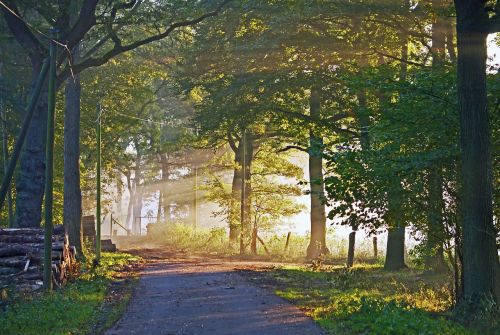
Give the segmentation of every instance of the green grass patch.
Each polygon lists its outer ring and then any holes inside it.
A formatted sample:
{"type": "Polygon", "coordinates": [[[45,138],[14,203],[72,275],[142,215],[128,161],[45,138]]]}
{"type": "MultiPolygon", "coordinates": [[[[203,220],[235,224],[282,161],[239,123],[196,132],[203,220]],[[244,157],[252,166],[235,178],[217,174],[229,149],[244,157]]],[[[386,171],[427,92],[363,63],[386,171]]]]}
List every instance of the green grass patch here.
{"type": "MultiPolygon", "coordinates": [[[[89,266],[84,266],[80,277],[75,281],[67,284],[62,289],[47,293],[43,293],[30,296],[15,297],[0,314],[0,335],[38,335],[42,334],[59,335],[74,335],[94,333],[96,323],[103,323],[102,308],[108,294],[108,288],[116,273],[129,263],[138,262],[139,258],[123,253],[103,253],[99,267],[93,269],[89,266]]],[[[116,310],[109,310],[106,318],[115,321],[126,305],[126,300],[122,299],[116,310]]]]}
{"type": "Polygon", "coordinates": [[[397,272],[386,272],[379,266],[360,264],[350,270],[341,266],[328,266],[320,270],[305,266],[292,266],[280,267],[263,273],[263,277],[256,280],[264,280],[276,288],[276,294],[300,306],[330,334],[416,335],[447,334],[475,334],[473,330],[467,329],[450,319],[448,313],[452,303],[452,297],[446,276],[425,276],[419,271],[409,269],[397,272]]]}

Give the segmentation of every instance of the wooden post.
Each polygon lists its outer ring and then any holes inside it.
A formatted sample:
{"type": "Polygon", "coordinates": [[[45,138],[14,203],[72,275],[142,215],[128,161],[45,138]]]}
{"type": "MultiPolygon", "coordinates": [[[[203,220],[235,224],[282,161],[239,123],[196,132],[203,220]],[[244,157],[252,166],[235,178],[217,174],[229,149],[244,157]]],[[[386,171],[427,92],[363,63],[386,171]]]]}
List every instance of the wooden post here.
{"type": "Polygon", "coordinates": [[[110,237],[114,236],[113,235],[113,228],[112,230],[113,222],[113,216],[111,212],[110,217],[110,237]]]}
{"type": "Polygon", "coordinates": [[[289,245],[290,238],[291,236],[291,232],[288,232],[285,245],[284,250],[285,254],[287,252],[289,245]]]}
{"type": "MultiPolygon", "coordinates": [[[[52,290],[52,245],[53,223],[53,169],[54,159],[53,155],[54,149],[54,132],[56,93],[56,65],[57,49],[54,41],[50,39],[50,65],[48,85],[48,103],[47,126],[46,151],[45,186],[45,208],[44,237],[44,264],[43,281],[44,289],[48,291],[52,290]]],[[[51,35],[55,39],[56,30],[52,28],[51,35]]]]}
{"type": "Polygon", "coordinates": [[[256,234],[256,236],[255,234],[257,240],[260,242],[264,249],[267,255],[270,255],[270,253],[265,244],[263,240],[256,234]]]}

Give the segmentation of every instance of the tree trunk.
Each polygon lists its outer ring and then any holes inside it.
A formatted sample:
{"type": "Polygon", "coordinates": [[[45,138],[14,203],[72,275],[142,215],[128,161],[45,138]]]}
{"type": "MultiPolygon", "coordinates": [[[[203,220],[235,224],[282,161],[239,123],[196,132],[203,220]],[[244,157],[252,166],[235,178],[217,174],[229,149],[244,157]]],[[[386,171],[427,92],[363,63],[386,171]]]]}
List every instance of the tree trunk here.
{"type": "Polygon", "coordinates": [[[496,232],[493,224],[492,201],[492,165],[490,143],[490,124],[486,90],[486,64],[487,54],[485,25],[488,15],[484,8],[485,2],[481,1],[474,2],[462,0],[454,0],[457,12],[458,66],[457,70],[460,123],[460,130],[462,198],[463,262],[464,296],[469,299],[478,300],[491,296],[500,304],[500,273],[498,255],[496,245],[496,232]]]}
{"type": "MultiPolygon", "coordinates": [[[[164,188],[166,184],[168,185],[169,178],[170,174],[169,168],[169,164],[167,156],[163,154],[160,159],[161,159],[161,163],[162,177],[163,186],[164,188]]],[[[165,223],[168,224],[171,220],[171,213],[169,199],[168,192],[161,192],[163,193],[162,202],[164,217],[165,223]]]]}
{"type": "Polygon", "coordinates": [[[239,238],[241,231],[240,232],[241,227],[239,217],[240,219],[240,210],[238,205],[240,202],[241,197],[242,181],[242,159],[241,148],[242,150],[241,139],[240,142],[235,153],[235,157],[234,161],[235,165],[233,172],[232,187],[231,194],[232,192],[231,205],[229,216],[229,241],[231,245],[235,245],[239,238]]]}
{"type": "MultiPolygon", "coordinates": [[[[427,236],[426,253],[424,261],[425,268],[429,271],[439,273],[443,273],[447,271],[447,265],[444,258],[444,252],[443,245],[445,237],[444,230],[444,211],[443,186],[443,181],[441,176],[442,170],[437,162],[431,162],[432,166],[427,170],[427,199],[428,203],[427,208],[427,225],[425,233],[427,236]]],[[[442,14],[444,4],[442,0],[433,0],[433,4],[435,12],[432,24],[432,67],[434,71],[438,73],[442,71],[446,56],[446,35],[448,28],[447,23],[442,14]]],[[[431,143],[430,151],[434,148],[431,143]]]]}
{"type": "Polygon", "coordinates": [[[353,231],[349,234],[349,243],[348,250],[347,261],[346,263],[347,267],[352,267],[354,263],[354,255],[355,245],[356,229],[355,231],[353,227],[353,231]]]}
{"type": "Polygon", "coordinates": [[[157,209],[156,222],[159,223],[160,223],[161,219],[162,205],[163,200],[162,199],[162,192],[160,189],[159,193],[157,209]]]}
{"type": "MultiPolygon", "coordinates": [[[[8,135],[6,110],[1,97],[0,98],[0,112],[2,127],[3,151],[3,158],[4,174],[7,168],[9,162],[8,141],[9,135],[8,135]]],[[[13,210],[11,186],[9,186],[7,193],[7,208],[8,226],[11,228],[15,227],[14,215],[13,210]]],[[[2,71],[3,67],[3,62],[4,61],[0,60],[0,82],[3,81],[3,75],[2,71]]],[[[2,52],[0,48],[0,56],[2,56],[2,52]]]]}
{"type": "MultiPolygon", "coordinates": [[[[365,90],[361,90],[357,95],[358,101],[358,109],[356,115],[360,131],[360,137],[359,137],[361,149],[364,153],[365,152],[370,150],[370,143],[368,129],[370,125],[369,112],[367,106],[367,99],[365,90]]],[[[349,234],[348,254],[346,263],[348,267],[352,267],[354,262],[355,246],[356,232],[358,229],[358,224],[357,222],[352,225],[353,231],[349,234]]],[[[365,202],[363,198],[360,205],[363,209],[365,202]]]]}
{"type": "Polygon", "coordinates": [[[141,235],[141,230],[142,226],[141,221],[143,201],[143,186],[141,185],[142,181],[142,172],[141,168],[142,158],[142,154],[137,142],[135,143],[136,155],[135,169],[134,180],[134,185],[135,190],[133,208],[133,226],[132,224],[134,234],[141,235]]]}
{"type": "Polygon", "coordinates": [[[248,247],[251,243],[251,234],[252,230],[251,219],[251,200],[252,194],[251,171],[253,156],[253,144],[254,140],[251,132],[247,131],[243,136],[242,142],[243,152],[242,150],[243,162],[243,172],[242,174],[243,182],[241,198],[241,222],[240,245],[240,254],[246,254],[248,247]]]}
{"type": "MultiPolygon", "coordinates": [[[[311,229],[310,241],[307,250],[307,258],[312,259],[316,258],[321,254],[327,254],[329,251],[326,245],[326,220],[324,196],[323,163],[322,157],[323,143],[323,139],[315,135],[315,133],[311,128],[310,132],[309,155],[309,170],[310,194],[310,201],[311,207],[310,211],[311,229]]],[[[317,89],[312,89],[310,100],[310,117],[317,120],[320,116],[320,97],[317,89]]]]}
{"type": "Polygon", "coordinates": [[[385,270],[392,271],[399,270],[407,267],[405,263],[405,223],[403,222],[401,213],[403,206],[403,189],[398,175],[392,180],[392,184],[389,186],[388,193],[388,210],[386,214],[386,220],[388,224],[388,228],[387,247],[384,268],[385,270]]]}
{"type": "Polygon", "coordinates": [[[131,191],[129,193],[130,195],[128,204],[127,209],[127,214],[125,224],[128,230],[129,229],[131,232],[133,229],[133,217],[134,213],[133,212],[133,208],[135,201],[135,192],[131,191]]]}
{"type": "MultiPolygon", "coordinates": [[[[143,197],[142,190],[138,190],[135,199],[133,207],[133,230],[136,235],[141,235],[142,233],[142,217],[143,197]]],[[[138,187],[141,188],[141,186],[138,187]]]]}
{"type": "Polygon", "coordinates": [[[395,228],[389,228],[388,231],[387,246],[386,257],[384,266],[384,270],[391,271],[399,270],[407,267],[404,261],[405,245],[405,227],[397,227],[395,228]]]}
{"type": "MultiPolygon", "coordinates": [[[[83,256],[83,238],[81,221],[82,209],[82,197],[80,185],[80,108],[81,88],[79,74],[74,77],[67,80],[65,90],[65,105],[64,130],[64,189],[63,220],[65,228],[67,231],[70,245],[74,245],[77,251],[77,255],[83,256]]],[[[77,57],[80,48],[77,45],[73,50],[73,58],[77,57]]]]}
{"type": "Polygon", "coordinates": [[[45,179],[46,130],[48,106],[46,85],[42,90],[39,102],[34,113],[32,121],[28,131],[26,139],[20,159],[19,166],[19,172],[16,182],[16,226],[21,228],[34,227],[40,227],[41,221],[41,213],[45,179]]]}
{"type": "Polygon", "coordinates": [[[132,185],[131,178],[131,174],[130,170],[128,170],[126,176],[127,182],[127,186],[129,193],[129,199],[127,209],[127,213],[125,223],[125,225],[129,231],[132,231],[133,217],[133,205],[135,201],[135,192],[134,185],[132,185]]]}
{"type": "MultiPolygon", "coordinates": [[[[6,171],[9,162],[8,141],[8,134],[6,114],[3,104],[0,98],[0,113],[2,120],[2,127],[3,149],[3,159],[4,171],[6,171]]],[[[13,210],[12,196],[11,187],[9,187],[7,193],[7,205],[8,225],[11,229],[15,227],[14,215],[13,210]]],[[[1,70],[1,63],[0,61],[0,72],[1,70]]],[[[1,72],[0,74],[0,80],[1,78],[1,72]]]]}
{"type": "Polygon", "coordinates": [[[257,245],[258,233],[258,229],[257,220],[254,220],[253,228],[252,231],[251,248],[251,252],[253,255],[257,255],[257,245]]]}
{"type": "Polygon", "coordinates": [[[444,256],[443,242],[445,238],[444,225],[443,219],[444,213],[444,205],[442,179],[436,168],[430,168],[428,174],[428,186],[427,184],[428,192],[427,227],[426,231],[427,239],[427,253],[425,260],[425,268],[430,271],[437,273],[445,273],[448,269],[444,256]]]}
{"type": "Polygon", "coordinates": [[[195,166],[191,168],[192,173],[191,177],[192,181],[192,195],[190,198],[188,205],[189,209],[188,212],[189,218],[188,216],[188,221],[192,226],[196,228],[197,224],[197,205],[198,207],[197,200],[197,175],[198,171],[196,166],[195,166]]]}
{"type": "MultiPolygon", "coordinates": [[[[386,256],[384,266],[384,270],[392,271],[406,268],[405,260],[405,224],[401,221],[402,199],[402,192],[401,179],[399,175],[396,174],[388,187],[387,194],[387,199],[388,209],[386,214],[386,218],[388,225],[388,232],[386,256]]],[[[400,77],[399,81],[403,83],[407,80],[408,63],[407,63],[409,51],[408,48],[408,34],[403,31],[401,38],[401,55],[402,61],[400,67],[400,77]]]]}

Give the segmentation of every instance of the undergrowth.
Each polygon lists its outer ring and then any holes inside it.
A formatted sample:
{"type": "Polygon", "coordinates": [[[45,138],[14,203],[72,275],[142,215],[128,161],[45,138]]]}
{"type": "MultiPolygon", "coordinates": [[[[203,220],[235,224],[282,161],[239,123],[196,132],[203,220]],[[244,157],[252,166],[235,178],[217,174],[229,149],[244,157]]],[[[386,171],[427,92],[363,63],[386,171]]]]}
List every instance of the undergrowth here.
{"type": "Polygon", "coordinates": [[[452,320],[449,311],[452,305],[452,295],[446,276],[423,276],[421,271],[407,269],[399,272],[385,272],[379,265],[367,264],[359,264],[350,269],[340,266],[328,266],[321,269],[301,266],[292,266],[280,267],[264,272],[264,280],[274,286],[278,295],[297,304],[312,317],[330,334],[416,335],[447,334],[475,334],[473,330],[467,329],[452,320]]]}
{"type": "MultiPolygon", "coordinates": [[[[226,228],[195,228],[191,225],[180,223],[175,224],[151,224],[148,228],[148,233],[143,243],[171,246],[180,251],[199,252],[215,255],[239,255],[239,240],[231,246],[228,240],[228,233],[226,228]]],[[[265,259],[271,259],[275,261],[300,261],[304,259],[306,250],[309,243],[309,235],[305,235],[291,234],[288,245],[285,249],[287,234],[262,234],[260,236],[264,242],[269,254],[267,254],[262,244],[258,241],[257,246],[258,257],[265,259]]],[[[331,230],[327,236],[327,245],[331,253],[328,257],[328,261],[333,261],[339,263],[344,263],[347,252],[347,240],[335,236],[331,230]]],[[[361,243],[356,250],[356,260],[361,262],[366,261],[378,261],[373,259],[371,247],[367,239],[366,243],[361,243]]]]}
{"type": "MultiPolygon", "coordinates": [[[[58,335],[75,335],[94,334],[96,320],[100,319],[101,307],[107,296],[107,290],[116,273],[128,264],[140,260],[130,254],[120,253],[104,253],[103,253],[98,267],[94,267],[89,263],[82,266],[81,275],[74,281],[69,283],[62,288],[51,292],[20,296],[12,296],[4,310],[0,312],[0,335],[39,335],[43,334],[58,335]]],[[[115,319],[119,316],[113,311],[109,311],[109,319],[115,319]]],[[[116,306],[118,311],[124,305],[127,301],[122,301],[120,306],[116,306]]]]}

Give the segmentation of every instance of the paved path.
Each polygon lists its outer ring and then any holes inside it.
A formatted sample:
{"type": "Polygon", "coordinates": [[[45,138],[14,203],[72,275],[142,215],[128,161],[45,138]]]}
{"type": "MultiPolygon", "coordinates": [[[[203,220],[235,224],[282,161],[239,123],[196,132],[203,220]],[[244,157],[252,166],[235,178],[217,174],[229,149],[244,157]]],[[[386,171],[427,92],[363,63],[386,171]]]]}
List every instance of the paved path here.
{"type": "Polygon", "coordinates": [[[104,335],[121,335],[130,334],[153,335],[296,335],[322,335],[323,333],[315,323],[298,309],[265,289],[254,286],[235,272],[233,263],[209,261],[194,261],[174,263],[157,263],[144,269],[138,286],[126,312],[113,328],[107,331],[104,335]]]}

